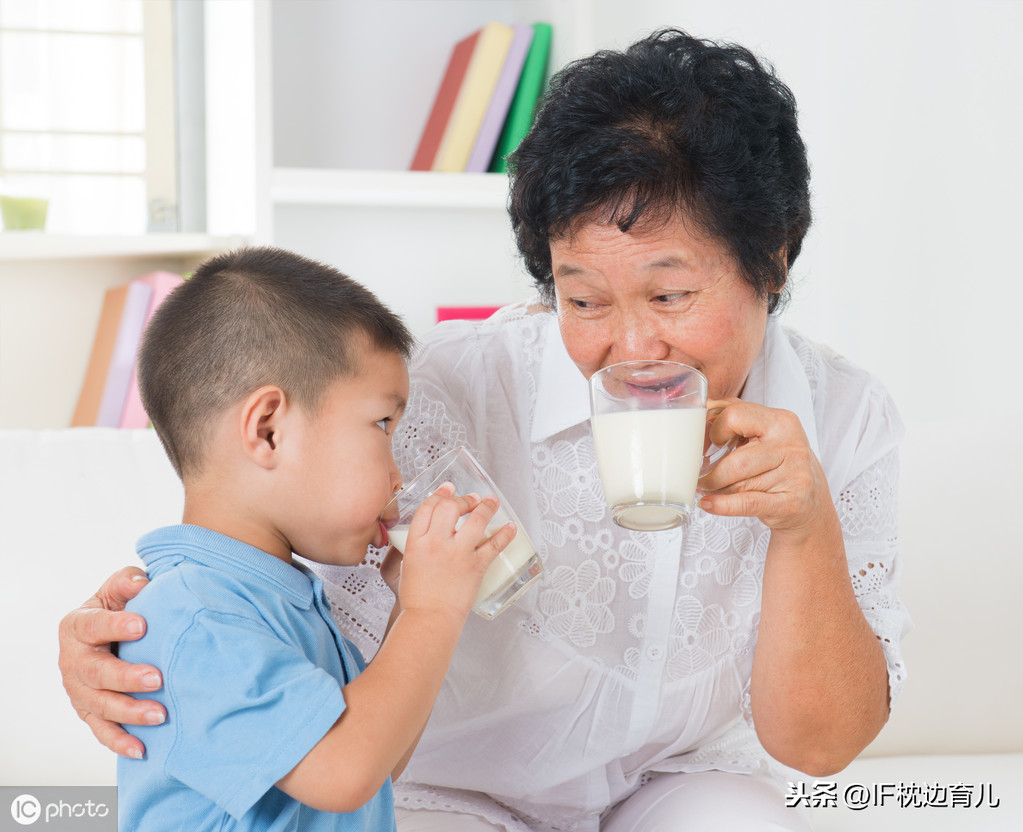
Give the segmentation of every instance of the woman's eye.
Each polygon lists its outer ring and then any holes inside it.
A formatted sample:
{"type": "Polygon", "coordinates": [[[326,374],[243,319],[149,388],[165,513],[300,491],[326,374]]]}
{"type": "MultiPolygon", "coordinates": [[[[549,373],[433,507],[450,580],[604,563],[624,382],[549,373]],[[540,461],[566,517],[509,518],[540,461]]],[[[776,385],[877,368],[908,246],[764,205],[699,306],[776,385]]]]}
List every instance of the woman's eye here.
{"type": "Polygon", "coordinates": [[[587,310],[596,308],[597,304],[594,302],[574,298],[569,300],[569,303],[576,308],[582,310],[587,310]]]}
{"type": "Polygon", "coordinates": [[[666,293],[654,297],[654,300],[663,304],[676,302],[685,298],[691,293],[688,291],[680,291],[678,292],[666,293]]]}

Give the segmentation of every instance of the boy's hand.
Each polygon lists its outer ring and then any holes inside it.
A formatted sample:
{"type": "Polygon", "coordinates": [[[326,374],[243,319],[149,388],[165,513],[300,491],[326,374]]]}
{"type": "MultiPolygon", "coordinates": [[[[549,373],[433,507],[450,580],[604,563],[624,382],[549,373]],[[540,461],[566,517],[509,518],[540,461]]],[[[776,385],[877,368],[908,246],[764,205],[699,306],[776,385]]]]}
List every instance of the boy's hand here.
{"type": "Polygon", "coordinates": [[[163,683],[157,668],[147,665],[133,665],[117,659],[111,652],[111,642],[137,640],[145,631],[145,620],[136,614],[123,612],[125,605],[146,583],[145,573],[135,567],[130,567],[118,571],[107,580],[95,595],[63,618],[59,628],[59,664],[64,686],[78,715],[86,722],[101,743],[121,755],[140,758],[145,750],[141,741],[125,732],[120,724],[160,724],[166,717],[163,707],[154,701],[136,699],[121,692],[130,691],[139,692],[157,690],[163,683]]]}
{"type": "Polygon", "coordinates": [[[507,523],[490,536],[488,526],[499,506],[497,498],[491,495],[482,500],[476,495],[455,496],[452,485],[445,483],[416,510],[410,528],[401,570],[399,597],[402,610],[426,610],[455,616],[460,625],[472,608],[486,569],[497,556],[514,538],[516,529],[513,523],[507,523]]]}

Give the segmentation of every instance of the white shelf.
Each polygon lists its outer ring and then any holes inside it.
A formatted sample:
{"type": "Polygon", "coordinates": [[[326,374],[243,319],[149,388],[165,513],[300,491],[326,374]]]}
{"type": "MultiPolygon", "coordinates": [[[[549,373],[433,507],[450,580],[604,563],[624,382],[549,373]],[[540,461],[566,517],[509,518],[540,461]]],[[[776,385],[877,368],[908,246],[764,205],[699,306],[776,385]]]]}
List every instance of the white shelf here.
{"type": "Polygon", "coordinates": [[[469,208],[506,209],[508,178],[504,174],[482,173],[451,173],[312,169],[302,168],[275,168],[271,176],[270,197],[274,205],[314,205],[360,207],[469,208]]]}
{"type": "Polygon", "coordinates": [[[140,235],[96,236],[58,235],[35,231],[0,231],[0,261],[87,259],[130,259],[160,257],[201,257],[246,243],[243,237],[218,237],[202,234],[179,234],[173,233],[140,235]]]}

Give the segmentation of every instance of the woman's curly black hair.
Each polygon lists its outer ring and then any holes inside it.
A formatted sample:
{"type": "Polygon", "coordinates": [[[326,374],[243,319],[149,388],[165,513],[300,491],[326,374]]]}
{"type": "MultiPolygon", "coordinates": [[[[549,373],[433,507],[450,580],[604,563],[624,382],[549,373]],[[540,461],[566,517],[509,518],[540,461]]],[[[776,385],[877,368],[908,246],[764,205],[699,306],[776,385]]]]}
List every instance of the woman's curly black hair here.
{"type": "Polygon", "coordinates": [[[681,217],[726,246],[746,280],[774,312],[782,298],[789,266],[795,261],[811,221],[808,161],[798,129],[796,104],[792,92],[765,64],[744,47],[698,39],[676,28],[657,31],[623,51],[603,51],[569,64],[553,76],[532,128],[510,159],[511,191],[509,210],[518,248],[546,303],[554,304],[550,242],[570,232],[573,221],[581,218],[616,223],[623,232],[639,223],[681,217]]]}

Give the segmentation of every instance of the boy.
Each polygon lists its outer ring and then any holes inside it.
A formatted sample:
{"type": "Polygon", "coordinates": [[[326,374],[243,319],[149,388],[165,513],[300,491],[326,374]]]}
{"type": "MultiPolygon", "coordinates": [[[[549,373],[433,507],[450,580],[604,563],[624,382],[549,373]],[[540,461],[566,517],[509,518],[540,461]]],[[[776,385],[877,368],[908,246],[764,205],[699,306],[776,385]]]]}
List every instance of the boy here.
{"type": "Polygon", "coordinates": [[[121,829],[295,829],[394,830],[390,777],[400,773],[425,723],[484,572],[515,534],[511,523],[487,540],[485,529],[497,506],[494,497],[456,496],[447,484],[425,502],[415,516],[388,633],[369,667],[334,627],[320,581],[292,558],[293,554],[321,563],[355,565],[363,559],[368,544],[387,545],[381,514],[401,481],[389,444],[409,391],[406,360],[414,340],[402,323],[365,288],[324,265],[277,248],[250,248],[213,257],[165,301],[148,326],[138,358],[142,401],[186,491],[182,525],[154,531],[138,542],[151,582],[130,605],[149,621],[147,636],[119,647],[123,658],[164,668],[168,681],[156,697],[167,707],[167,728],[132,728],[146,744],[146,760],[118,760],[119,812],[121,829]]]}

